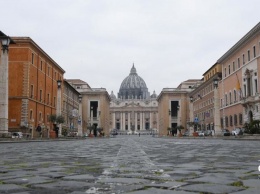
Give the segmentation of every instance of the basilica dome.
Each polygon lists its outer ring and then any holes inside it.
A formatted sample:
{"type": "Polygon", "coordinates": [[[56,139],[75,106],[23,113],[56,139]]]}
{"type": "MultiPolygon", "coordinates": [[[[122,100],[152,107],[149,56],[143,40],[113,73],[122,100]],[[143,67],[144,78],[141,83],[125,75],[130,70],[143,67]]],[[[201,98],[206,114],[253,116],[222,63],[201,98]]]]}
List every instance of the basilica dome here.
{"type": "Polygon", "coordinates": [[[118,94],[118,98],[125,99],[146,99],[150,98],[150,93],[149,95],[148,89],[144,80],[139,76],[138,75],[136,69],[133,64],[129,76],[126,77],[121,84],[120,89],[118,94]]]}

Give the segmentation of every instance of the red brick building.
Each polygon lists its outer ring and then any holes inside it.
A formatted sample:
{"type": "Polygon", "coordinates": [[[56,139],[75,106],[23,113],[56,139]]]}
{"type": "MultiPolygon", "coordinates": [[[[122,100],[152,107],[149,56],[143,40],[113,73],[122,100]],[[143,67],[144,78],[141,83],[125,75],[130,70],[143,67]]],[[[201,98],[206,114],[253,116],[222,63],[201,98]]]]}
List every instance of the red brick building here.
{"type": "Polygon", "coordinates": [[[65,72],[62,68],[29,37],[12,37],[16,44],[10,45],[9,50],[9,127],[9,131],[21,131],[29,134],[36,138],[38,134],[34,130],[39,123],[42,127],[45,137],[49,135],[49,132],[52,128],[52,124],[48,121],[48,117],[53,114],[56,114],[57,102],[57,80],[63,81],[63,75],[65,72]]]}

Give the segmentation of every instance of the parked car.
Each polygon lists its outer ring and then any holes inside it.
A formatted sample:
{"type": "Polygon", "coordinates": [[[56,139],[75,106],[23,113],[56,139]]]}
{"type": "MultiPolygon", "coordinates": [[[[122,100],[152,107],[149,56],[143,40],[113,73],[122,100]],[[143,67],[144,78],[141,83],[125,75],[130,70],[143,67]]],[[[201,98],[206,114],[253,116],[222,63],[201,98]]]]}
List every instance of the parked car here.
{"type": "Polygon", "coordinates": [[[190,135],[189,131],[187,131],[182,135],[185,136],[190,136],[190,135]]]}
{"type": "Polygon", "coordinates": [[[22,138],[23,136],[22,132],[13,132],[12,134],[12,138],[22,138]]]}
{"type": "Polygon", "coordinates": [[[225,136],[230,136],[231,134],[229,130],[227,129],[222,129],[222,135],[225,136]]]}
{"type": "Polygon", "coordinates": [[[210,130],[206,130],[204,134],[206,136],[212,136],[212,131],[210,130]]]}
{"type": "Polygon", "coordinates": [[[243,135],[243,130],[241,128],[237,128],[233,130],[232,130],[231,134],[235,136],[242,135],[243,135]]]}
{"type": "Polygon", "coordinates": [[[205,132],[203,131],[196,131],[198,132],[198,136],[205,136],[205,132]]]}

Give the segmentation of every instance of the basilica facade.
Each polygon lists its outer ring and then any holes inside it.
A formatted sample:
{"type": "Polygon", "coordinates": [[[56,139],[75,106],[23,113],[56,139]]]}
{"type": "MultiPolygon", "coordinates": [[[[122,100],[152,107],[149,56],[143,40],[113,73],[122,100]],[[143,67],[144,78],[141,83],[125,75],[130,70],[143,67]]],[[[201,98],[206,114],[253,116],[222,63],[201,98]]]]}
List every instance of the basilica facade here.
{"type": "Polygon", "coordinates": [[[110,105],[110,126],[111,130],[116,130],[120,132],[127,133],[141,133],[148,132],[157,131],[158,127],[158,107],[157,96],[155,92],[151,95],[150,94],[147,87],[145,82],[137,73],[135,66],[133,65],[128,76],[122,81],[117,97],[112,91],[110,95],[111,100],[110,105]]]}

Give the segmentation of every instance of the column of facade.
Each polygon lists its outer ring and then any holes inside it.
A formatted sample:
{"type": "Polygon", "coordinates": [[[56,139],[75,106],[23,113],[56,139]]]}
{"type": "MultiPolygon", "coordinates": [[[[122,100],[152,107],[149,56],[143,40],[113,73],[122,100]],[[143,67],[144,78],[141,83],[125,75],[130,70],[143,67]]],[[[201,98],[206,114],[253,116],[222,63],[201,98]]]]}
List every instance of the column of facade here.
{"type": "Polygon", "coordinates": [[[139,113],[140,117],[140,130],[143,130],[143,112],[141,112],[139,113]]]}
{"type": "Polygon", "coordinates": [[[137,112],[135,112],[135,128],[133,129],[137,130],[137,112]]]}
{"type": "Polygon", "coordinates": [[[128,115],[128,130],[131,130],[131,126],[130,121],[131,123],[130,118],[131,114],[129,112],[128,115]]]}
{"type": "Polygon", "coordinates": [[[146,121],[146,113],[144,112],[142,113],[143,117],[143,129],[146,130],[145,126],[147,125],[145,125],[146,121]]]}
{"type": "Polygon", "coordinates": [[[149,126],[151,130],[153,128],[152,117],[152,112],[149,113],[149,119],[150,117],[149,122],[149,126]]]}
{"type": "Polygon", "coordinates": [[[112,114],[112,129],[116,129],[115,121],[115,117],[116,113],[114,111],[112,114]]]}
{"type": "Polygon", "coordinates": [[[122,115],[122,120],[123,118],[122,124],[123,122],[122,130],[125,130],[125,112],[123,112],[122,115]]]}
{"type": "Polygon", "coordinates": [[[120,130],[123,130],[123,124],[122,121],[123,123],[122,112],[120,112],[120,113],[120,130]]]}

